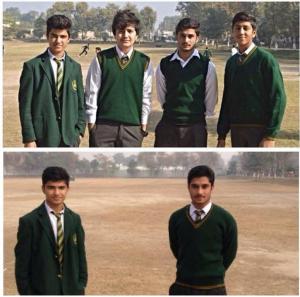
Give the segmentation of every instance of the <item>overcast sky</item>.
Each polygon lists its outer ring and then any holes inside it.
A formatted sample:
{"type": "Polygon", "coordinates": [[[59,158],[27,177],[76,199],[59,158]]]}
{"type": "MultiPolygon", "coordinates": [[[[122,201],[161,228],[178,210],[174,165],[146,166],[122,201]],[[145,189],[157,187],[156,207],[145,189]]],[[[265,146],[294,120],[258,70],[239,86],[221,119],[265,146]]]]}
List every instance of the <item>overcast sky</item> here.
{"type": "MultiPolygon", "coordinates": [[[[161,21],[162,21],[165,16],[171,16],[179,14],[175,10],[178,2],[169,1],[149,2],[125,1],[97,2],[86,1],[90,7],[105,7],[109,3],[113,3],[121,7],[128,2],[136,4],[139,10],[146,6],[149,6],[154,9],[157,13],[157,17],[156,28],[161,21]]],[[[44,12],[53,5],[54,1],[53,2],[47,1],[41,1],[37,2],[29,1],[20,2],[4,1],[3,4],[3,10],[9,7],[17,7],[20,9],[21,13],[25,13],[34,10],[40,12],[44,12]]]]}

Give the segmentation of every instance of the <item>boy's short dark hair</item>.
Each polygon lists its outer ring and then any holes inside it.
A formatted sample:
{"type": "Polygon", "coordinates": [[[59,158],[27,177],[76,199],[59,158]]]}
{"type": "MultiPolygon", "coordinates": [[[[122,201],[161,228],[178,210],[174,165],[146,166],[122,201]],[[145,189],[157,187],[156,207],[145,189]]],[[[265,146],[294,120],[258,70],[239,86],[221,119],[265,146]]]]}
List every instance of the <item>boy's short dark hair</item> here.
{"type": "Polygon", "coordinates": [[[69,186],[70,177],[68,173],[64,168],[60,167],[55,167],[55,166],[53,167],[48,167],[43,171],[42,178],[42,182],[43,186],[49,181],[64,181],[66,184],[68,188],[69,186]]]}
{"type": "Polygon", "coordinates": [[[214,171],[209,167],[205,165],[201,165],[193,168],[189,171],[187,179],[188,183],[188,185],[190,184],[193,178],[203,177],[207,177],[212,186],[214,185],[215,177],[214,171]]]}
{"type": "Polygon", "coordinates": [[[133,12],[128,9],[124,10],[119,10],[114,17],[112,24],[112,31],[115,36],[116,34],[116,30],[124,30],[127,26],[132,25],[132,27],[133,25],[138,36],[139,35],[140,27],[140,21],[133,12]]]}
{"type": "Polygon", "coordinates": [[[176,35],[181,31],[188,29],[194,29],[196,33],[197,36],[201,35],[200,34],[200,24],[197,20],[189,18],[185,18],[181,20],[180,20],[176,27],[175,34],[176,32],[176,35]]]}
{"type": "Polygon", "coordinates": [[[67,32],[70,38],[70,29],[72,25],[72,23],[70,19],[64,15],[53,15],[47,19],[47,33],[46,31],[47,37],[48,37],[51,30],[54,29],[59,29],[63,30],[63,29],[67,30],[67,32]]]}
{"type": "Polygon", "coordinates": [[[246,12],[238,12],[234,17],[232,21],[232,29],[236,23],[239,22],[250,22],[253,29],[255,30],[257,26],[256,22],[256,18],[255,17],[251,15],[246,12]]]}

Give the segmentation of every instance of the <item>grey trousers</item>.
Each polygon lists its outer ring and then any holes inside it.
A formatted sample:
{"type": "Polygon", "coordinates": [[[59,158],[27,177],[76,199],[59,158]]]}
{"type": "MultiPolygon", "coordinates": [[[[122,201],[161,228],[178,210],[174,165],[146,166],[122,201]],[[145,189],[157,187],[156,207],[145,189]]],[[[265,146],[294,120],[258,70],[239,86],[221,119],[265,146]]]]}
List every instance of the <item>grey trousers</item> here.
{"type": "Polygon", "coordinates": [[[143,139],[143,134],[140,126],[127,125],[125,124],[114,122],[108,122],[104,123],[97,123],[90,132],[89,145],[91,147],[141,147],[143,139]]]}
{"type": "Polygon", "coordinates": [[[199,123],[188,125],[177,125],[162,119],[156,127],[155,132],[155,142],[154,146],[157,147],[207,147],[207,132],[205,124],[199,123]]]}
{"type": "Polygon", "coordinates": [[[240,127],[232,126],[231,129],[231,139],[232,147],[259,147],[259,144],[263,138],[265,133],[265,128],[263,127],[240,127]]]}

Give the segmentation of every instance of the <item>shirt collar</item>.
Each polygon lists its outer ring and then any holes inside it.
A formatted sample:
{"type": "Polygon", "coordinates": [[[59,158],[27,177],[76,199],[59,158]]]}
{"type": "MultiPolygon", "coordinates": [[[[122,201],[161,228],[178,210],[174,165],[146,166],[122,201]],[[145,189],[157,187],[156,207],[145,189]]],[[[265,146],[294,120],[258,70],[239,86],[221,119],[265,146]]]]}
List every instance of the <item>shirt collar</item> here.
{"type": "MultiPolygon", "coordinates": [[[[55,211],[48,205],[46,201],[45,200],[45,205],[48,215],[50,215],[53,211],[55,214],[55,211]]],[[[63,214],[64,214],[65,208],[65,207],[58,213],[63,214]]]]}
{"type": "MultiPolygon", "coordinates": [[[[210,210],[212,206],[212,202],[211,201],[201,210],[204,211],[205,215],[207,215],[207,214],[210,210]]],[[[190,208],[190,215],[192,215],[193,214],[195,210],[199,210],[191,203],[190,208]]]]}
{"type": "Polygon", "coordinates": [[[248,55],[255,46],[256,45],[252,42],[250,46],[242,53],[241,54],[238,50],[238,54],[241,55],[245,54],[248,55]]]}
{"type": "MultiPolygon", "coordinates": [[[[48,48],[47,52],[48,50],[48,54],[51,60],[54,60],[52,59],[56,58],[51,52],[49,48],[48,48]]],[[[63,57],[59,60],[65,60],[65,58],[66,54],[64,53],[63,57]]]]}
{"type": "Polygon", "coordinates": [[[130,58],[132,54],[134,49],[132,48],[134,47],[131,48],[127,54],[126,54],[119,49],[117,45],[116,48],[116,50],[118,55],[120,59],[124,56],[127,56],[130,60],[130,58]]]}
{"type": "Polygon", "coordinates": [[[196,57],[200,59],[200,57],[199,53],[197,49],[194,49],[193,53],[192,54],[186,61],[181,58],[178,53],[178,51],[177,49],[175,53],[170,60],[171,61],[175,60],[176,59],[182,62],[187,63],[192,57],[196,57]]]}

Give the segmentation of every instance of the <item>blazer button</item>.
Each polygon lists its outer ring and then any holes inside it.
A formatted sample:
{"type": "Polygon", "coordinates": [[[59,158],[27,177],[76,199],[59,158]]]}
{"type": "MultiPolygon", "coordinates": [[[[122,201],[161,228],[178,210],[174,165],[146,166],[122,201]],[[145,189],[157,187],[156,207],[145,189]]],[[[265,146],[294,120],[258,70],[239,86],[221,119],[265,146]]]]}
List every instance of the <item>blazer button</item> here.
{"type": "Polygon", "coordinates": [[[56,276],[61,279],[63,277],[61,276],[63,275],[59,274],[56,276]]]}
{"type": "Polygon", "coordinates": [[[54,100],[56,100],[57,102],[58,98],[57,95],[56,97],[55,95],[54,100]]]}
{"type": "Polygon", "coordinates": [[[57,259],[59,257],[56,255],[54,255],[54,258],[57,259]]]}
{"type": "Polygon", "coordinates": [[[57,116],[59,117],[56,119],[61,120],[61,116],[57,116]]]}

